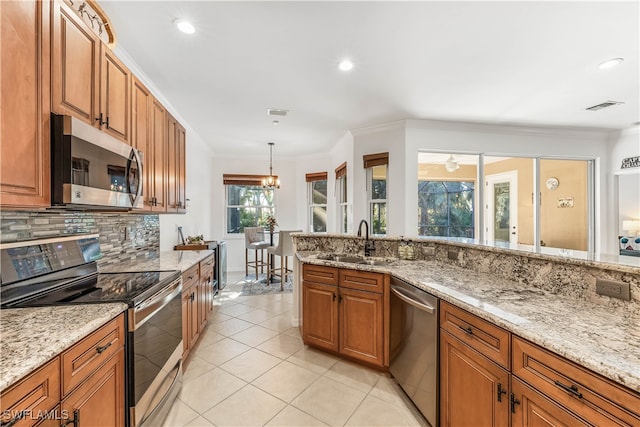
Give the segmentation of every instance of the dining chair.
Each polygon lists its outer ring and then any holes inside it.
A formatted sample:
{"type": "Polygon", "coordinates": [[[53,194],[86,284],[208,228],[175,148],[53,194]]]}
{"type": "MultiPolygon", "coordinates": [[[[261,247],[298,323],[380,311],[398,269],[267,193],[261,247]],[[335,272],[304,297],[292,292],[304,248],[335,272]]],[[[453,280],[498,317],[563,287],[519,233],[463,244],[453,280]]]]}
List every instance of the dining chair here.
{"type": "Polygon", "coordinates": [[[267,276],[269,282],[272,276],[280,277],[281,289],[282,290],[288,275],[293,273],[292,269],[289,269],[288,258],[289,256],[293,256],[293,246],[291,234],[302,232],[302,230],[280,230],[279,239],[277,246],[271,246],[267,248],[268,258],[272,256],[277,256],[281,257],[280,262],[280,267],[275,269],[275,262],[271,262],[271,264],[267,266],[267,276]]]}
{"type": "Polygon", "coordinates": [[[267,273],[269,270],[269,257],[265,263],[264,256],[264,250],[269,247],[269,243],[264,240],[264,227],[244,227],[245,243],[245,273],[247,277],[249,274],[249,268],[255,269],[255,276],[257,281],[259,274],[259,268],[261,273],[264,273],[264,267],[267,266],[267,273]],[[253,260],[250,260],[249,250],[255,251],[254,252],[253,260]]]}

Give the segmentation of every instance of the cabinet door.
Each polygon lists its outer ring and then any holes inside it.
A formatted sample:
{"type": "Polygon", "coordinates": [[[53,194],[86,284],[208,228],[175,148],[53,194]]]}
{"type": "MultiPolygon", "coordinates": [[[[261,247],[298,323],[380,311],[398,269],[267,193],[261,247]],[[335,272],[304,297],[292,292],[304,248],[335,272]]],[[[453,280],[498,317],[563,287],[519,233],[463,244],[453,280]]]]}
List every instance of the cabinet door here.
{"type": "Polygon", "coordinates": [[[191,287],[190,298],[190,305],[189,312],[190,316],[191,324],[189,332],[190,349],[192,349],[199,337],[200,329],[199,310],[198,308],[200,299],[199,292],[199,283],[191,287]]]}
{"type": "Polygon", "coordinates": [[[178,184],[179,174],[177,153],[178,151],[178,134],[177,129],[178,123],[171,115],[167,113],[167,212],[177,212],[178,206],[178,184]]]}
{"type": "Polygon", "coordinates": [[[448,333],[441,329],[440,352],[440,412],[441,426],[500,426],[507,427],[509,423],[509,373],[448,333]]]}
{"type": "Polygon", "coordinates": [[[62,402],[62,410],[67,412],[70,418],[76,420],[74,425],[95,427],[102,426],[124,426],[125,419],[124,356],[124,348],[123,347],[83,383],[62,402]]]}
{"type": "Polygon", "coordinates": [[[199,328],[202,332],[206,324],[207,320],[208,298],[208,294],[207,289],[209,286],[209,278],[205,276],[200,278],[198,286],[198,320],[199,328]]]}
{"type": "Polygon", "coordinates": [[[147,152],[151,134],[150,129],[151,117],[152,96],[149,90],[134,76],[132,76],[131,105],[131,145],[135,148],[143,152],[146,161],[147,152]]]}
{"type": "Polygon", "coordinates": [[[375,365],[384,366],[384,345],[383,298],[383,294],[340,288],[339,303],[340,344],[339,349],[340,353],[375,365]]]}
{"type": "Polygon", "coordinates": [[[147,187],[149,191],[146,199],[148,204],[153,212],[167,212],[167,176],[168,172],[167,159],[167,125],[166,110],[162,104],[154,98],[152,102],[151,111],[151,135],[148,150],[149,153],[143,163],[148,169],[148,175],[147,187]]]}
{"type": "Polygon", "coordinates": [[[102,130],[125,142],[130,143],[130,98],[130,80],[131,76],[130,72],[115,56],[108,47],[103,44],[102,47],[101,80],[100,111],[103,116],[102,130]]]}
{"type": "Polygon", "coordinates": [[[305,343],[337,352],[339,348],[338,331],[338,290],[337,286],[313,283],[311,282],[303,282],[303,339],[305,343]]]}
{"type": "Polygon", "coordinates": [[[177,180],[176,184],[177,210],[178,213],[186,213],[186,131],[184,127],[178,123],[176,127],[177,151],[177,180]]]}
{"type": "Polygon", "coordinates": [[[191,321],[191,294],[190,290],[183,290],[182,299],[182,326],[183,348],[183,361],[185,361],[190,351],[191,321]]]}
{"type": "Polygon", "coordinates": [[[52,75],[52,111],[61,114],[66,114],[74,116],[92,125],[96,125],[99,121],[99,92],[100,42],[97,37],[63,1],[59,0],[54,3],[53,25],[52,75]]]}
{"type": "Polygon", "coordinates": [[[514,377],[512,384],[512,388],[514,403],[514,410],[512,416],[512,427],[537,427],[586,426],[590,425],[572,413],[567,409],[550,400],[514,377]]]}
{"type": "Polygon", "coordinates": [[[50,2],[28,1],[10,2],[0,1],[0,60],[1,66],[0,117],[0,198],[3,206],[43,207],[50,206],[50,2]]]}

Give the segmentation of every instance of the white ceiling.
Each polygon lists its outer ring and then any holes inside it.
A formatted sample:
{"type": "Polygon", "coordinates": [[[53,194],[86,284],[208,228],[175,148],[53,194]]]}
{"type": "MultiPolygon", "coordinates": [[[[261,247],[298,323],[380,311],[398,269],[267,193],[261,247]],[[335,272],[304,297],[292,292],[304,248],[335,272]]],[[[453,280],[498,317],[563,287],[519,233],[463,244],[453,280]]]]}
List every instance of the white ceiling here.
{"type": "Polygon", "coordinates": [[[121,49],[127,52],[201,138],[219,154],[268,153],[267,141],[275,141],[274,157],[327,152],[347,130],[406,118],[579,127],[627,128],[640,120],[639,47],[640,10],[638,1],[562,2],[473,1],[469,2],[363,2],[299,2],[125,1],[101,0],[100,4],[111,20],[121,49]],[[191,36],[178,32],[171,23],[176,17],[191,20],[198,31],[191,36]],[[287,109],[291,112],[275,127],[265,110],[270,107],[287,109]],[[626,61],[614,69],[598,70],[598,63],[614,57],[624,57],[626,61]],[[594,113],[584,108],[609,100],[626,102],[594,113]],[[345,56],[351,57],[356,67],[346,75],[335,66],[345,56]]]}

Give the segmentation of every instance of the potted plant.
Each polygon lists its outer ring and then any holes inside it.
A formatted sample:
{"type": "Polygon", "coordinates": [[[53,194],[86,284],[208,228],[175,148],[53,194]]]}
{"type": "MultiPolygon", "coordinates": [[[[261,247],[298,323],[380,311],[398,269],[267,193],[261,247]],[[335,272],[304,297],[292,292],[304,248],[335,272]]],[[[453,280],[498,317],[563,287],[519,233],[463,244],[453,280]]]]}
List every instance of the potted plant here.
{"type": "Polygon", "coordinates": [[[269,232],[273,233],[275,226],[277,226],[278,225],[275,217],[271,215],[267,215],[267,216],[263,218],[261,222],[264,226],[268,228],[269,232]]]}

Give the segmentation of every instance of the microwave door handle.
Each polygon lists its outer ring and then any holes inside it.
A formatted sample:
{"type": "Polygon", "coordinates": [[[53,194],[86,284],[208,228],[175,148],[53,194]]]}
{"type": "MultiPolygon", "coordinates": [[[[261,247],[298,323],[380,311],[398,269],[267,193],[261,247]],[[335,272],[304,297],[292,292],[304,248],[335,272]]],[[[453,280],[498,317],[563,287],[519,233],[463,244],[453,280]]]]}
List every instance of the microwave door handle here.
{"type": "Polygon", "coordinates": [[[138,151],[133,148],[130,153],[129,158],[127,162],[126,179],[126,183],[127,189],[131,189],[130,177],[131,165],[132,161],[135,160],[137,164],[138,182],[136,189],[136,195],[129,194],[132,206],[133,207],[135,206],[137,201],[142,195],[142,187],[143,183],[142,174],[142,164],[140,155],[138,151]]]}

